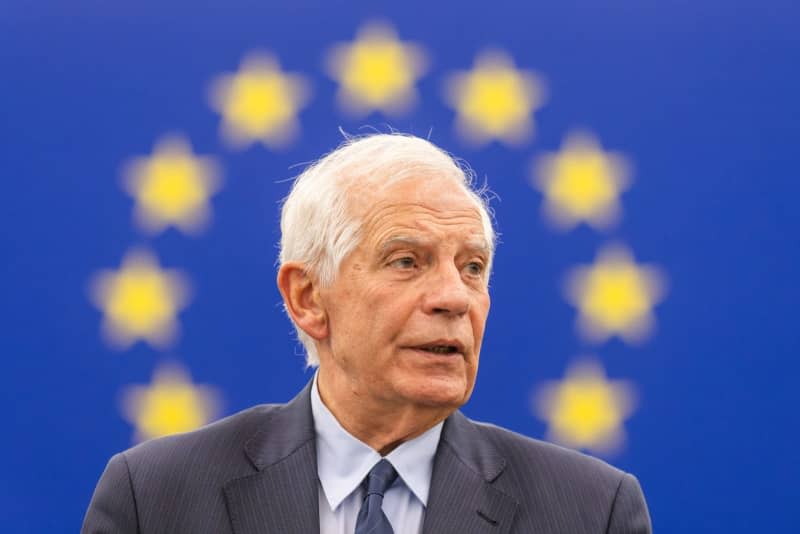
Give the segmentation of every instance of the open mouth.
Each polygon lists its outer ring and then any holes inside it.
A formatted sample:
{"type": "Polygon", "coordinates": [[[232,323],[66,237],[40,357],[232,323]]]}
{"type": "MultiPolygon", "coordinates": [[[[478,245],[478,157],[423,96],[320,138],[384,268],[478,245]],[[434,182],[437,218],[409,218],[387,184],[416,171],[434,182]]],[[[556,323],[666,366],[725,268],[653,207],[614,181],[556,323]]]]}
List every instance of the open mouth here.
{"type": "Polygon", "coordinates": [[[459,354],[463,351],[457,346],[452,344],[431,344],[422,346],[412,347],[418,350],[438,355],[459,354]]]}

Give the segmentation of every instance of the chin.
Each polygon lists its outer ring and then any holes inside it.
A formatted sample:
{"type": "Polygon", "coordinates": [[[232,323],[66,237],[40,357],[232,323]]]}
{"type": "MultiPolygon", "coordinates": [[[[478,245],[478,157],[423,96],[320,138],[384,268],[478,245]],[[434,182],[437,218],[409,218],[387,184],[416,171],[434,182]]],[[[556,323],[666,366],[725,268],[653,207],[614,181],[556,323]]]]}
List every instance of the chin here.
{"type": "Polygon", "coordinates": [[[468,399],[466,383],[464,377],[429,376],[422,378],[418,378],[409,383],[404,384],[403,392],[405,397],[416,403],[432,407],[449,407],[456,409],[465,403],[468,399]]]}

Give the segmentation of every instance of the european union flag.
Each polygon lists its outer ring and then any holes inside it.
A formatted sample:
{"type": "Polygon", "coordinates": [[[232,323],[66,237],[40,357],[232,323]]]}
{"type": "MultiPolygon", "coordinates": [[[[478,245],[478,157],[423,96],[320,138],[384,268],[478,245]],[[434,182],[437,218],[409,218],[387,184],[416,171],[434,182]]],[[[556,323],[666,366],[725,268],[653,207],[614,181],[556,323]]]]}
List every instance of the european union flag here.
{"type": "Polygon", "coordinates": [[[0,492],[0,516],[6,532],[75,532],[108,457],[142,440],[190,430],[258,403],[287,401],[311,378],[274,283],[280,202],[301,170],[351,135],[398,131],[425,137],[468,162],[478,184],[486,183],[500,236],[490,285],[493,302],[475,392],[464,410],[469,416],[600,456],[640,478],[657,532],[785,532],[794,529],[800,472],[793,445],[798,440],[797,375],[800,232],[796,170],[800,84],[797,4],[780,0],[651,4],[639,2],[475,3],[319,4],[231,0],[222,7],[179,2],[122,5],[8,2],[0,19],[2,222],[3,367],[0,388],[7,414],[0,492]]]}

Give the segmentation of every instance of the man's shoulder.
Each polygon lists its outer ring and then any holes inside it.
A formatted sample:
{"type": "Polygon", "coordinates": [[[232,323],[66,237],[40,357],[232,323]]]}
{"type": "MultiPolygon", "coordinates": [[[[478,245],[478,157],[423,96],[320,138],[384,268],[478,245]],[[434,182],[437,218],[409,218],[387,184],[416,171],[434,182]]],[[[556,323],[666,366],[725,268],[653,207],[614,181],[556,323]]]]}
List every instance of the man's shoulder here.
{"type": "Polygon", "coordinates": [[[153,532],[224,532],[228,520],[221,488],[233,481],[256,473],[256,466],[246,451],[247,444],[255,438],[273,432],[269,423],[282,405],[260,405],[248,409],[191,432],[149,440],[112,457],[100,479],[85,519],[84,532],[127,531],[119,525],[131,525],[130,530],[153,532]]]}
{"type": "Polygon", "coordinates": [[[651,532],[649,516],[641,488],[635,477],[594,457],[553,444],[531,438],[492,424],[472,421],[473,434],[461,433],[461,437],[471,436],[479,445],[483,461],[497,467],[489,471],[486,479],[494,489],[520,504],[517,520],[521,532],[651,532]]]}
{"type": "Polygon", "coordinates": [[[212,470],[228,473],[242,469],[249,464],[244,451],[245,443],[266,426],[274,413],[284,405],[278,404],[265,404],[251,407],[193,431],[148,440],[121,453],[133,475],[137,474],[142,475],[146,472],[163,473],[179,470],[201,470],[205,472],[212,470]]]}
{"type": "Polygon", "coordinates": [[[554,485],[594,486],[605,491],[615,491],[627,473],[599,459],[565,447],[532,438],[493,424],[476,421],[471,421],[482,435],[490,442],[507,463],[506,469],[514,474],[513,478],[524,484],[525,480],[547,481],[554,485]]]}

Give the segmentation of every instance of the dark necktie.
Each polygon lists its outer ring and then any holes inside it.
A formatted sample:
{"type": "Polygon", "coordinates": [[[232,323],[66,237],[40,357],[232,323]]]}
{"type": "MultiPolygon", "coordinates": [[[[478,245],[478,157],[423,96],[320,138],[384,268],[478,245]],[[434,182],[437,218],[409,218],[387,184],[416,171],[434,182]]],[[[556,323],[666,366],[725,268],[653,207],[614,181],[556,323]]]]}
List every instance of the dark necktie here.
{"type": "Polygon", "coordinates": [[[364,481],[366,493],[363,503],[358,515],[354,534],[394,534],[392,527],[382,509],[382,504],[385,491],[392,485],[398,475],[393,466],[386,459],[382,459],[370,471],[364,481]]]}

